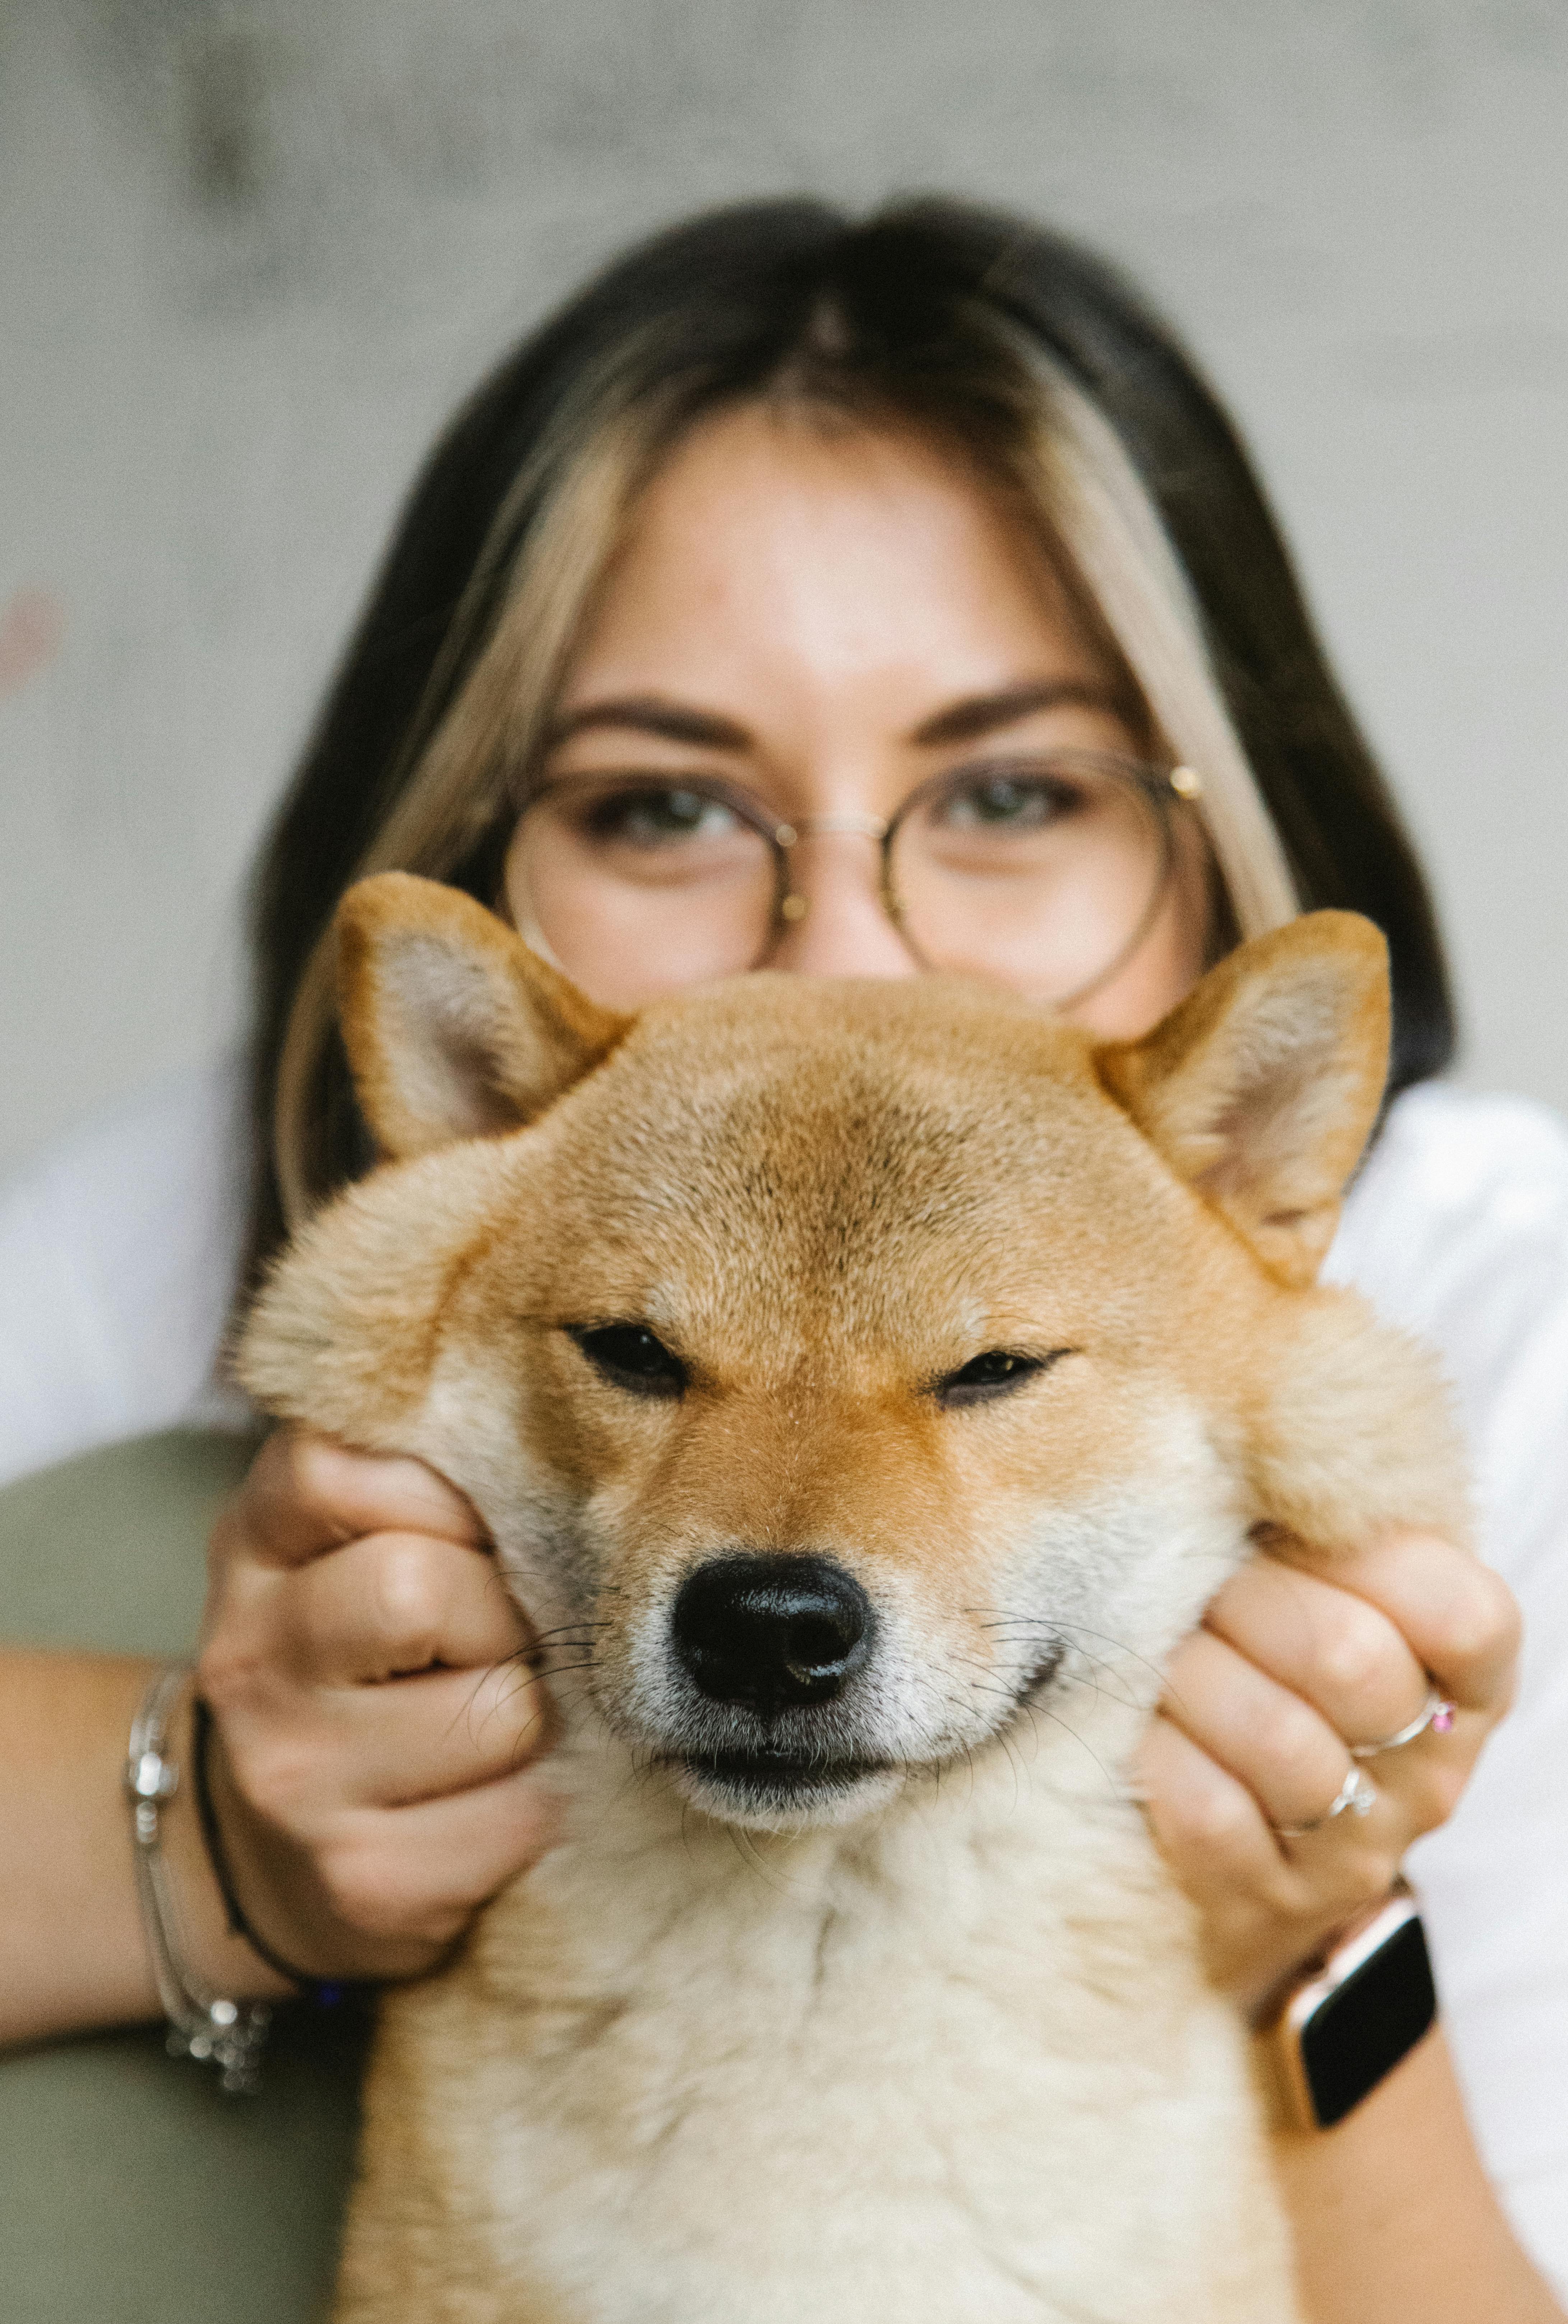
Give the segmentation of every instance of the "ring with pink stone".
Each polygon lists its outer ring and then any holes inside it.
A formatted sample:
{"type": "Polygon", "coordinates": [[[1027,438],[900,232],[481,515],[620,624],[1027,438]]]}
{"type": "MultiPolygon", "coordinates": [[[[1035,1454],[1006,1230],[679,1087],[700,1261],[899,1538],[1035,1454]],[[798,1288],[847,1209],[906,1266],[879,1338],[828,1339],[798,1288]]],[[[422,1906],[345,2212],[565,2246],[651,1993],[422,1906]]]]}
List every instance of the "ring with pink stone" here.
{"type": "Polygon", "coordinates": [[[1416,1718],[1394,1733],[1379,1740],[1348,1746],[1351,1757],[1359,1762],[1400,1748],[1414,1741],[1429,1729],[1435,1734],[1445,1734],[1451,1731],[1455,1722],[1455,1706],[1434,1687],[1429,1686],[1425,1701],[1416,1718]]]}

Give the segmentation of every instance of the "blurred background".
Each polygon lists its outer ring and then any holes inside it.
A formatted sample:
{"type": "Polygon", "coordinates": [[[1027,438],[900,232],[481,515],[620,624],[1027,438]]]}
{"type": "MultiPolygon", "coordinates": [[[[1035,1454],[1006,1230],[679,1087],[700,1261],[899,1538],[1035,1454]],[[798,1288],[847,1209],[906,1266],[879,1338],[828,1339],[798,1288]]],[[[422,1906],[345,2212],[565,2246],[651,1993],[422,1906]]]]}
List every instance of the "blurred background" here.
{"type": "Polygon", "coordinates": [[[0,1173],[68,1128],[233,1041],[244,1017],[238,905],[245,868],[412,470],[443,415],[503,346],[624,239],[701,205],[753,193],[808,189],[866,206],[892,190],[953,189],[1024,208],[1090,238],[1131,267],[1181,326],[1251,436],[1342,673],[1399,789],[1435,878],[1466,1006],[1465,1079],[1568,1103],[1563,1008],[1568,816],[1568,8],[1562,0],[0,0],[0,1173]]]}

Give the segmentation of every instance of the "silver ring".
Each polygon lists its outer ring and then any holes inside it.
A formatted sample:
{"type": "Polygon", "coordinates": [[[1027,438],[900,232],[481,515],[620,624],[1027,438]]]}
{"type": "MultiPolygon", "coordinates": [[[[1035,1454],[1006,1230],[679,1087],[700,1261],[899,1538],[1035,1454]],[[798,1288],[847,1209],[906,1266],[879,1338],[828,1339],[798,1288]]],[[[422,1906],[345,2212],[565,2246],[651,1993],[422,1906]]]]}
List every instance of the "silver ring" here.
{"type": "Polygon", "coordinates": [[[1352,1759],[1361,1761],[1403,1747],[1415,1740],[1430,1729],[1435,1733],[1448,1733],[1454,1724],[1455,1705],[1442,1696],[1435,1687],[1429,1687],[1425,1701],[1416,1717],[1392,1735],[1376,1741],[1348,1746],[1352,1759]]]}
{"type": "Polygon", "coordinates": [[[1352,1764],[1334,1800],[1323,1814],[1311,1821],[1296,1825],[1273,1827],[1277,1837],[1295,1839],[1315,1832],[1347,1811],[1360,1818],[1367,1815],[1375,1804],[1378,1795],[1375,1788],[1358,1766],[1352,1764]]]}

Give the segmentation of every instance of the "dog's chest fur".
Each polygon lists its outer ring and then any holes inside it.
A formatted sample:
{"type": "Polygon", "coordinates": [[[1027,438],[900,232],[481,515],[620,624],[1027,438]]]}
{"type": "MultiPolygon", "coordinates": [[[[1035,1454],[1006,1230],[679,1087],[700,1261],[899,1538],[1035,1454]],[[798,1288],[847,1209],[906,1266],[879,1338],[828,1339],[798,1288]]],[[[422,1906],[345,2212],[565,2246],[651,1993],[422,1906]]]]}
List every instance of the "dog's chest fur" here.
{"type": "Polygon", "coordinates": [[[1297,2313],[1240,2022],[1200,1981],[1188,1913],[1105,1770],[1131,1741],[1130,1714],[1109,1702],[1059,1728],[992,1745],[969,1766],[914,1784],[873,1824],[787,1839],[735,1834],[693,1814],[608,1738],[586,1730],[558,1764],[571,1837],[489,1911],[461,1961],[441,1978],[388,1999],[369,2090],[366,2168],[349,2236],[340,2317],[477,2324],[785,2324],[814,2315],[1028,2324],[1285,2324],[1297,2313]]]}

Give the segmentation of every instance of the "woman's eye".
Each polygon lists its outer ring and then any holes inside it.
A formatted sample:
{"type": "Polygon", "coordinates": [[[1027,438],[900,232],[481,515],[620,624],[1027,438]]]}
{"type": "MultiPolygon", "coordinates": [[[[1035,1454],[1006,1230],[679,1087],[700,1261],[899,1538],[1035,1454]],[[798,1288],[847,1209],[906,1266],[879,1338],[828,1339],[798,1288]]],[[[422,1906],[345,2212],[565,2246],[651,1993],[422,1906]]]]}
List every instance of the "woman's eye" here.
{"type": "Polygon", "coordinates": [[[570,1334],[588,1361],[610,1383],[640,1396],[678,1397],[687,1385],[688,1372],[678,1358],[650,1329],[630,1322],[573,1329],[570,1334]]]}
{"type": "Polygon", "coordinates": [[[637,788],[599,796],[583,816],[584,827],[592,837],[603,844],[621,844],[641,847],[663,846],[694,838],[711,839],[729,835],[737,823],[733,810],[706,793],[674,786],[668,788],[637,788]]]}
{"type": "Polygon", "coordinates": [[[942,819],[952,828],[963,830],[1037,830],[1072,813],[1081,803],[1081,793],[1068,779],[1042,773],[997,773],[956,785],[943,802],[942,819]]]}
{"type": "Polygon", "coordinates": [[[936,1392],[939,1404],[949,1408],[987,1400],[1021,1387],[1028,1379],[1048,1368],[1069,1351],[1062,1348],[1041,1358],[1007,1350],[992,1350],[983,1352],[936,1382],[936,1392]]]}

